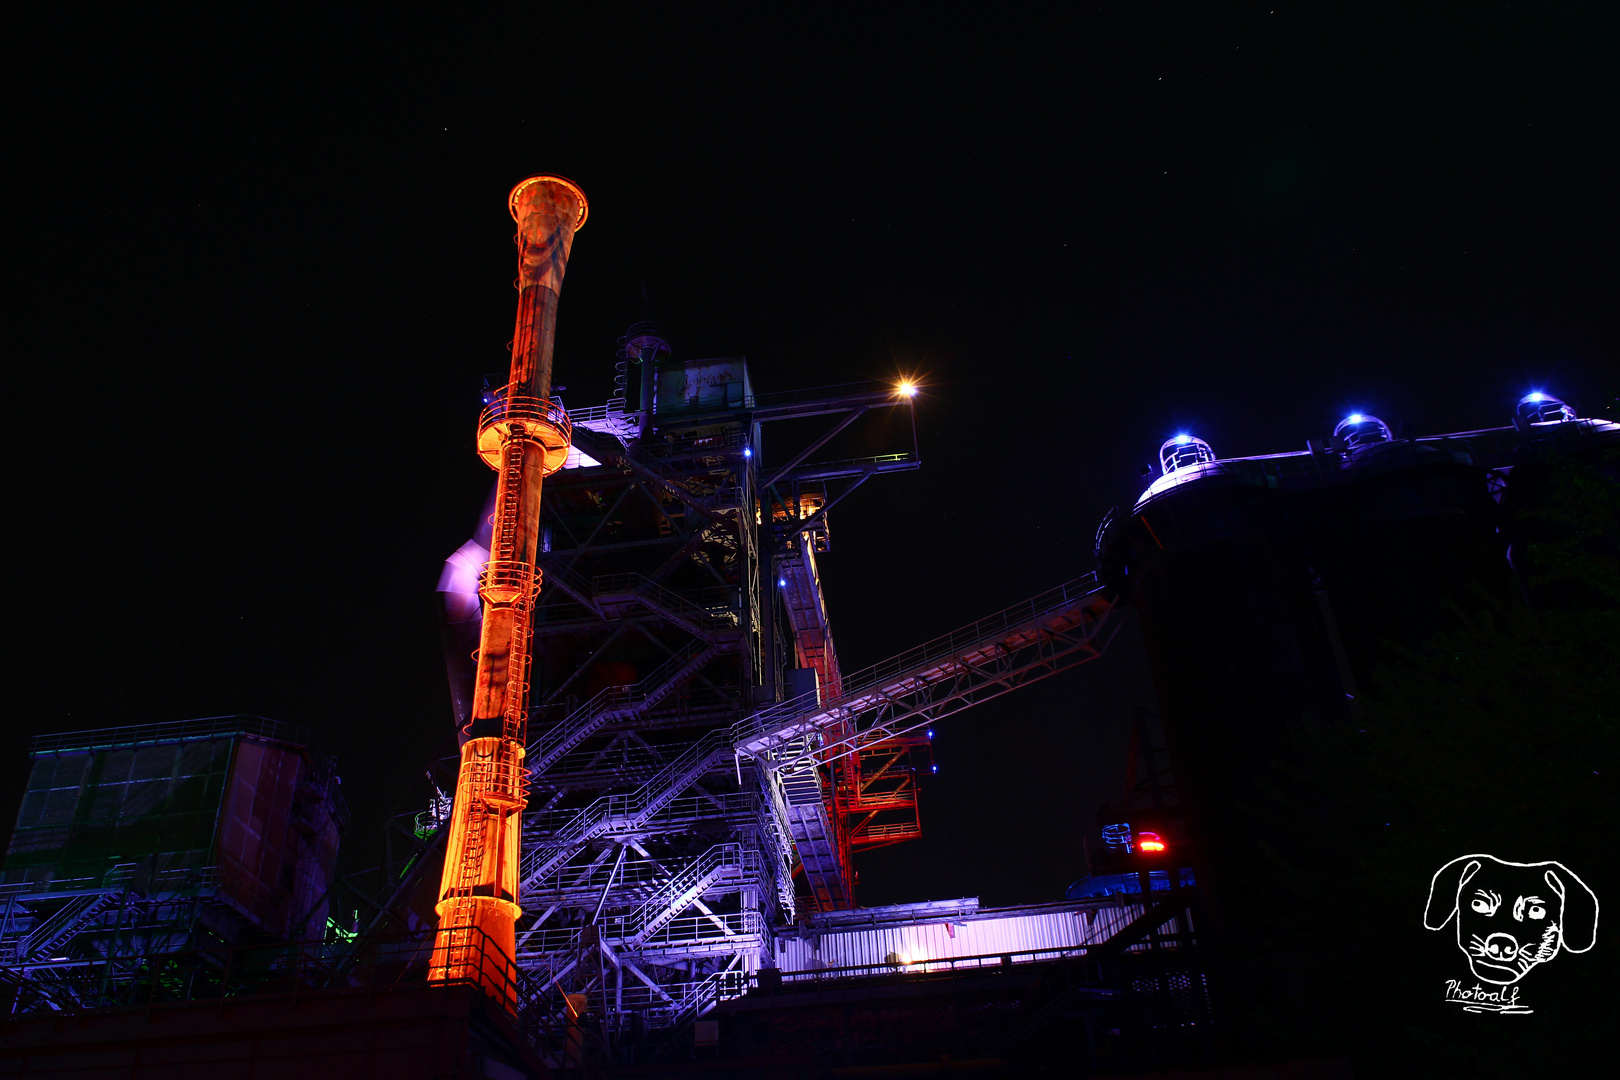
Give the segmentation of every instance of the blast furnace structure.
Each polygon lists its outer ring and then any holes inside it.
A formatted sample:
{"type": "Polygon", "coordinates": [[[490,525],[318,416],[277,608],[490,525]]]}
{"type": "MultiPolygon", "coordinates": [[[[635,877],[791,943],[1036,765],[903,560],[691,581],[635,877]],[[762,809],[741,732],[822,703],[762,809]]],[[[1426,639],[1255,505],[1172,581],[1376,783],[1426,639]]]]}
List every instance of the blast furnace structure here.
{"type": "Polygon", "coordinates": [[[919,836],[916,772],[930,761],[928,727],[943,716],[1095,656],[1116,626],[1112,602],[1093,576],[1078,579],[859,673],[840,670],[816,559],[831,545],[830,511],[873,478],[919,467],[911,383],[882,382],[756,394],[745,358],[678,360],[656,325],[637,323],[620,341],[615,396],[602,406],[565,410],[548,386],[555,293],[582,200],[574,187],[544,176],[521,184],[512,196],[525,275],[509,385],[487,391],[478,445],[498,477],[483,523],[447,561],[442,579],[450,682],[464,746],[441,891],[435,977],[464,980],[474,971],[505,1000],[537,993],[563,1024],[588,1011],[611,1036],[678,1028],[743,990],[791,947],[794,932],[854,906],[854,853],[919,836]],[[523,806],[521,858],[510,824],[523,806]],[[544,312],[526,332],[525,312],[544,312]]]}

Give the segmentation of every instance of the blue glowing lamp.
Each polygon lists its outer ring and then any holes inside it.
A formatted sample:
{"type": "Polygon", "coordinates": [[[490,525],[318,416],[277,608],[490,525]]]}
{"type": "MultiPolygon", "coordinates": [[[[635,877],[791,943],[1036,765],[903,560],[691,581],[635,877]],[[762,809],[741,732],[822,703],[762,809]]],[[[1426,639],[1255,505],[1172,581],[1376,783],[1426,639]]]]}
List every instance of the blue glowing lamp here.
{"type": "Polygon", "coordinates": [[[1380,419],[1369,414],[1355,412],[1344,418],[1335,428],[1333,434],[1335,438],[1342,439],[1347,450],[1352,453],[1374,445],[1393,441],[1392,429],[1380,419]]]}
{"type": "Polygon", "coordinates": [[[1179,433],[1161,444],[1159,455],[1162,473],[1168,475],[1198,465],[1214,462],[1216,457],[1208,443],[1188,433],[1179,433]]]}
{"type": "Polygon", "coordinates": [[[1562,400],[1550,394],[1540,391],[1534,391],[1521,398],[1516,409],[1517,419],[1533,424],[1545,424],[1560,423],[1577,419],[1574,409],[1562,400]]]}

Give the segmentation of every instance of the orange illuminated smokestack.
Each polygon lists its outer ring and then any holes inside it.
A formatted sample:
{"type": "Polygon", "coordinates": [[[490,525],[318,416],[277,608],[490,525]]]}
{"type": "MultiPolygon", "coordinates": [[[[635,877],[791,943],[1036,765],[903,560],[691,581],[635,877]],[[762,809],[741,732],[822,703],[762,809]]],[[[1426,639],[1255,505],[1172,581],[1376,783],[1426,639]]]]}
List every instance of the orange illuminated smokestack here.
{"type": "Polygon", "coordinates": [[[479,583],[483,618],[472,710],[461,736],[461,758],[437,911],[439,923],[429,974],[430,981],[472,980],[509,1009],[515,1007],[515,921],[520,914],[517,889],[520,849],[531,621],[542,578],[535,563],[543,478],[561,467],[570,448],[571,426],[561,406],[550,400],[552,353],[558,297],[574,233],[586,221],[587,202],[579,187],[561,177],[541,175],[520,182],[509,195],[509,208],[518,226],[519,298],[509,378],[479,419],[478,454],[498,473],[490,557],[479,583]]]}

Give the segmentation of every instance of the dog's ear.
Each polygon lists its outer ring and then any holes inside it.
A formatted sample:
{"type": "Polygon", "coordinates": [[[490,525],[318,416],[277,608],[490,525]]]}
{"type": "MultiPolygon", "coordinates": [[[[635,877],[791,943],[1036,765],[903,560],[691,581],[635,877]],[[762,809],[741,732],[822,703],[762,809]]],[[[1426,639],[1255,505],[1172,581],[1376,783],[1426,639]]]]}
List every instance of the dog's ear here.
{"type": "Polygon", "coordinates": [[[1457,858],[1443,866],[1433,877],[1424,917],[1424,926],[1430,930],[1440,930],[1457,914],[1458,899],[1462,886],[1479,871],[1481,856],[1470,855],[1457,858]]]}
{"type": "Polygon", "coordinates": [[[1561,863],[1553,862],[1555,869],[1547,870],[1544,875],[1546,882],[1562,899],[1562,945],[1565,950],[1576,953],[1588,951],[1594,945],[1599,912],[1598,901],[1591,889],[1561,863]]]}

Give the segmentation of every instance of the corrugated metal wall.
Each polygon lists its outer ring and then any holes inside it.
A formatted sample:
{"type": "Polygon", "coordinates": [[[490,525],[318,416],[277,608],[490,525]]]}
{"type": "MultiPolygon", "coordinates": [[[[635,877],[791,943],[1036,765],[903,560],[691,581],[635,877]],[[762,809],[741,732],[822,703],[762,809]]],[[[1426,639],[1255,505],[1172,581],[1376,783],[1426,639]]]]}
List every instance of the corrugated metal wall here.
{"type": "MultiPolygon", "coordinates": [[[[890,964],[892,955],[909,965],[960,957],[991,956],[997,964],[1001,955],[1065,949],[1104,942],[1143,911],[1138,903],[1089,904],[1052,905],[1049,910],[1013,909],[1004,914],[986,911],[957,919],[811,932],[777,941],[776,964],[785,973],[890,964]]],[[[1032,960],[1038,957],[1013,955],[1014,962],[1032,960]]]]}

